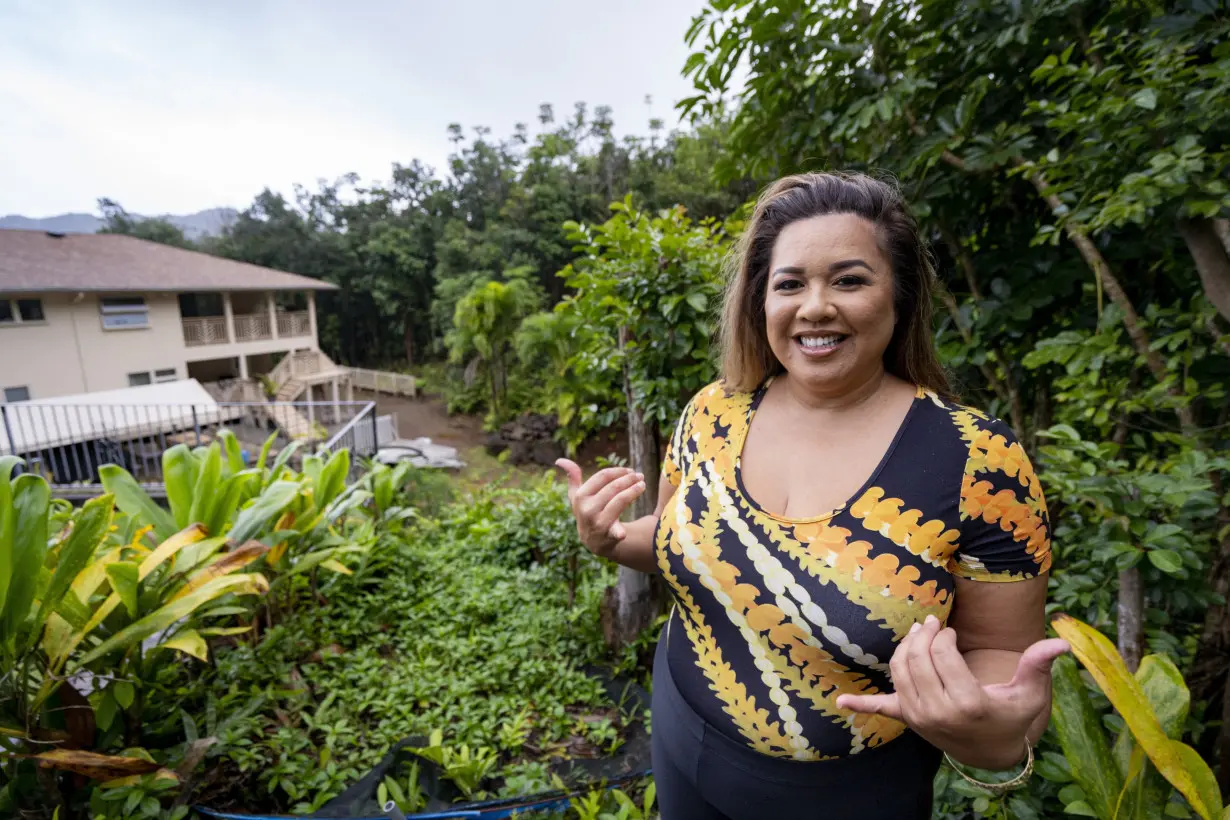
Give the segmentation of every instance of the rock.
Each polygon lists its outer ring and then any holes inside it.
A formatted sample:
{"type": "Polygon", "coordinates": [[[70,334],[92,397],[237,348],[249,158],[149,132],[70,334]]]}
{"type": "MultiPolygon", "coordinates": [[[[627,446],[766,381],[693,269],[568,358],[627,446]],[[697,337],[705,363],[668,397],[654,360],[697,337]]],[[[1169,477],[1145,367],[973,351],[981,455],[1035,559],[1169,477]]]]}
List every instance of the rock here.
{"type": "Polygon", "coordinates": [[[562,443],[552,439],[536,442],[533,448],[532,458],[535,463],[545,466],[553,466],[556,460],[563,457],[565,453],[562,443]]]}

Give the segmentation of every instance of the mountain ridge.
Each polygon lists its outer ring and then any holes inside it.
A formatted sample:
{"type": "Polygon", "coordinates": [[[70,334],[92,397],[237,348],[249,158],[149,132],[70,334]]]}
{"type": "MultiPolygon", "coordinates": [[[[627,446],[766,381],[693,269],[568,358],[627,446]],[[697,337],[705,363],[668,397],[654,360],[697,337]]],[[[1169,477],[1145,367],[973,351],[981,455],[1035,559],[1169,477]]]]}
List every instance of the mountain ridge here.
{"type": "MultiPolygon", "coordinates": [[[[0,217],[0,229],[40,230],[63,233],[95,233],[105,225],[104,219],[92,214],[74,212],[39,218],[13,214],[0,217]]],[[[140,220],[153,218],[164,220],[181,229],[187,238],[194,240],[206,236],[219,234],[238,217],[238,211],[232,208],[221,207],[207,209],[190,214],[182,215],[165,214],[153,217],[131,214],[132,218],[140,220]]]]}

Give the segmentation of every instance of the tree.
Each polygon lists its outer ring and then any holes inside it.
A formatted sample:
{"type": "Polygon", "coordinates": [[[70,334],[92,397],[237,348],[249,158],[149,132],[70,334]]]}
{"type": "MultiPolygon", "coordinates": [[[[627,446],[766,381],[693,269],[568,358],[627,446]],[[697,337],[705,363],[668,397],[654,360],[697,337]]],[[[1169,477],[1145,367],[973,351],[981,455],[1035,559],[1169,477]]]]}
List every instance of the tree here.
{"type": "Polygon", "coordinates": [[[508,357],[516,329],[524,318],[534,312],[540,304],[540,295],[526,277],[528,272],[524,269],[515,269],[506,273],[507,281],[490,281],[477,284],[457,303],[453,326],[446,339],[451,361],[457,364],[465,363],[473,353],[486,366],[491,392],[491,408],[493,417],[497,422],[503,420],[503,398],[507,386],[508,357]]]}

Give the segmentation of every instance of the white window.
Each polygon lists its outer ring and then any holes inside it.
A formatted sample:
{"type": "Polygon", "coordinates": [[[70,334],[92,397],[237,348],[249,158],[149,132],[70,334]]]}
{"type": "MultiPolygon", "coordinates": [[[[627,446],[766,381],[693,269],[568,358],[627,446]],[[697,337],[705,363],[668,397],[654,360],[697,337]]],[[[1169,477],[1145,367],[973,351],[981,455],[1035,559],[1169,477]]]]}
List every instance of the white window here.
{"type": "Polygon", "coordinates": [[[41,300],[36,298],[24,299],[18,299],[0,298],[0,324],[11,324],[41,322],[45,321],[45,316],[41,300]]]}
{"type": "Polygon", "coordinates": [[[170,369],[166,369],[156,370],[154,374],[154,382],[159,383],[172,382],[177,380],[177,371],[174,367],[170,369]]]}
{"type": "Polygon", "coordinates": [[[28,386],[19,386],[4,388],[3,393],[4,399],[4,403],[11,403],[27,401],[31,398],[28,386]]]}
{"type": "Polygon", "coordinates": [[[149,318],[149,310],[144,297],[125,297],[123,298],[106,298],[100,299],[100,310],[103,328],[108,330],[146,328],[150,327],[149,318]]]}
{"type": "Polygon", "coordinates": [[[128,381],[130,387],[143,386],[151,384],[152,382],[150,373],[148,371],[144,372],[128,373],[128,381]]]}

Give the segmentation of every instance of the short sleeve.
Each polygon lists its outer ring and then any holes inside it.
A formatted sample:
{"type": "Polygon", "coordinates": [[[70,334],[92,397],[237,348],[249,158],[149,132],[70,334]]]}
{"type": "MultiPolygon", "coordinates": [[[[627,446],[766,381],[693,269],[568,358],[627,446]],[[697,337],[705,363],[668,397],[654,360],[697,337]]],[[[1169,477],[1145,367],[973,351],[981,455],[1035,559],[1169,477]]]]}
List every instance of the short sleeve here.
{"type": "Polygon", "coordinates": [[[949,563],[949,570],[955,575],[972,580],[994,582],[1009,582],[1033,578],[1049,570],[1051,563],[1050,522],[1043,492],[1031,462],[1010,428],[999,420],[986,420],[973,428],[960,493],[961,534],[958,548],[949,563]]]}
{"type": "Polygon", "coordinates": [[[703,395],[706,391],[702,390],[692,397],[684,408],[668,443],[661,471],[675,488],[679,487],[683,477],[689,471],[694,455],[694,445],[691,432],[695,415],[703,395]]]}

